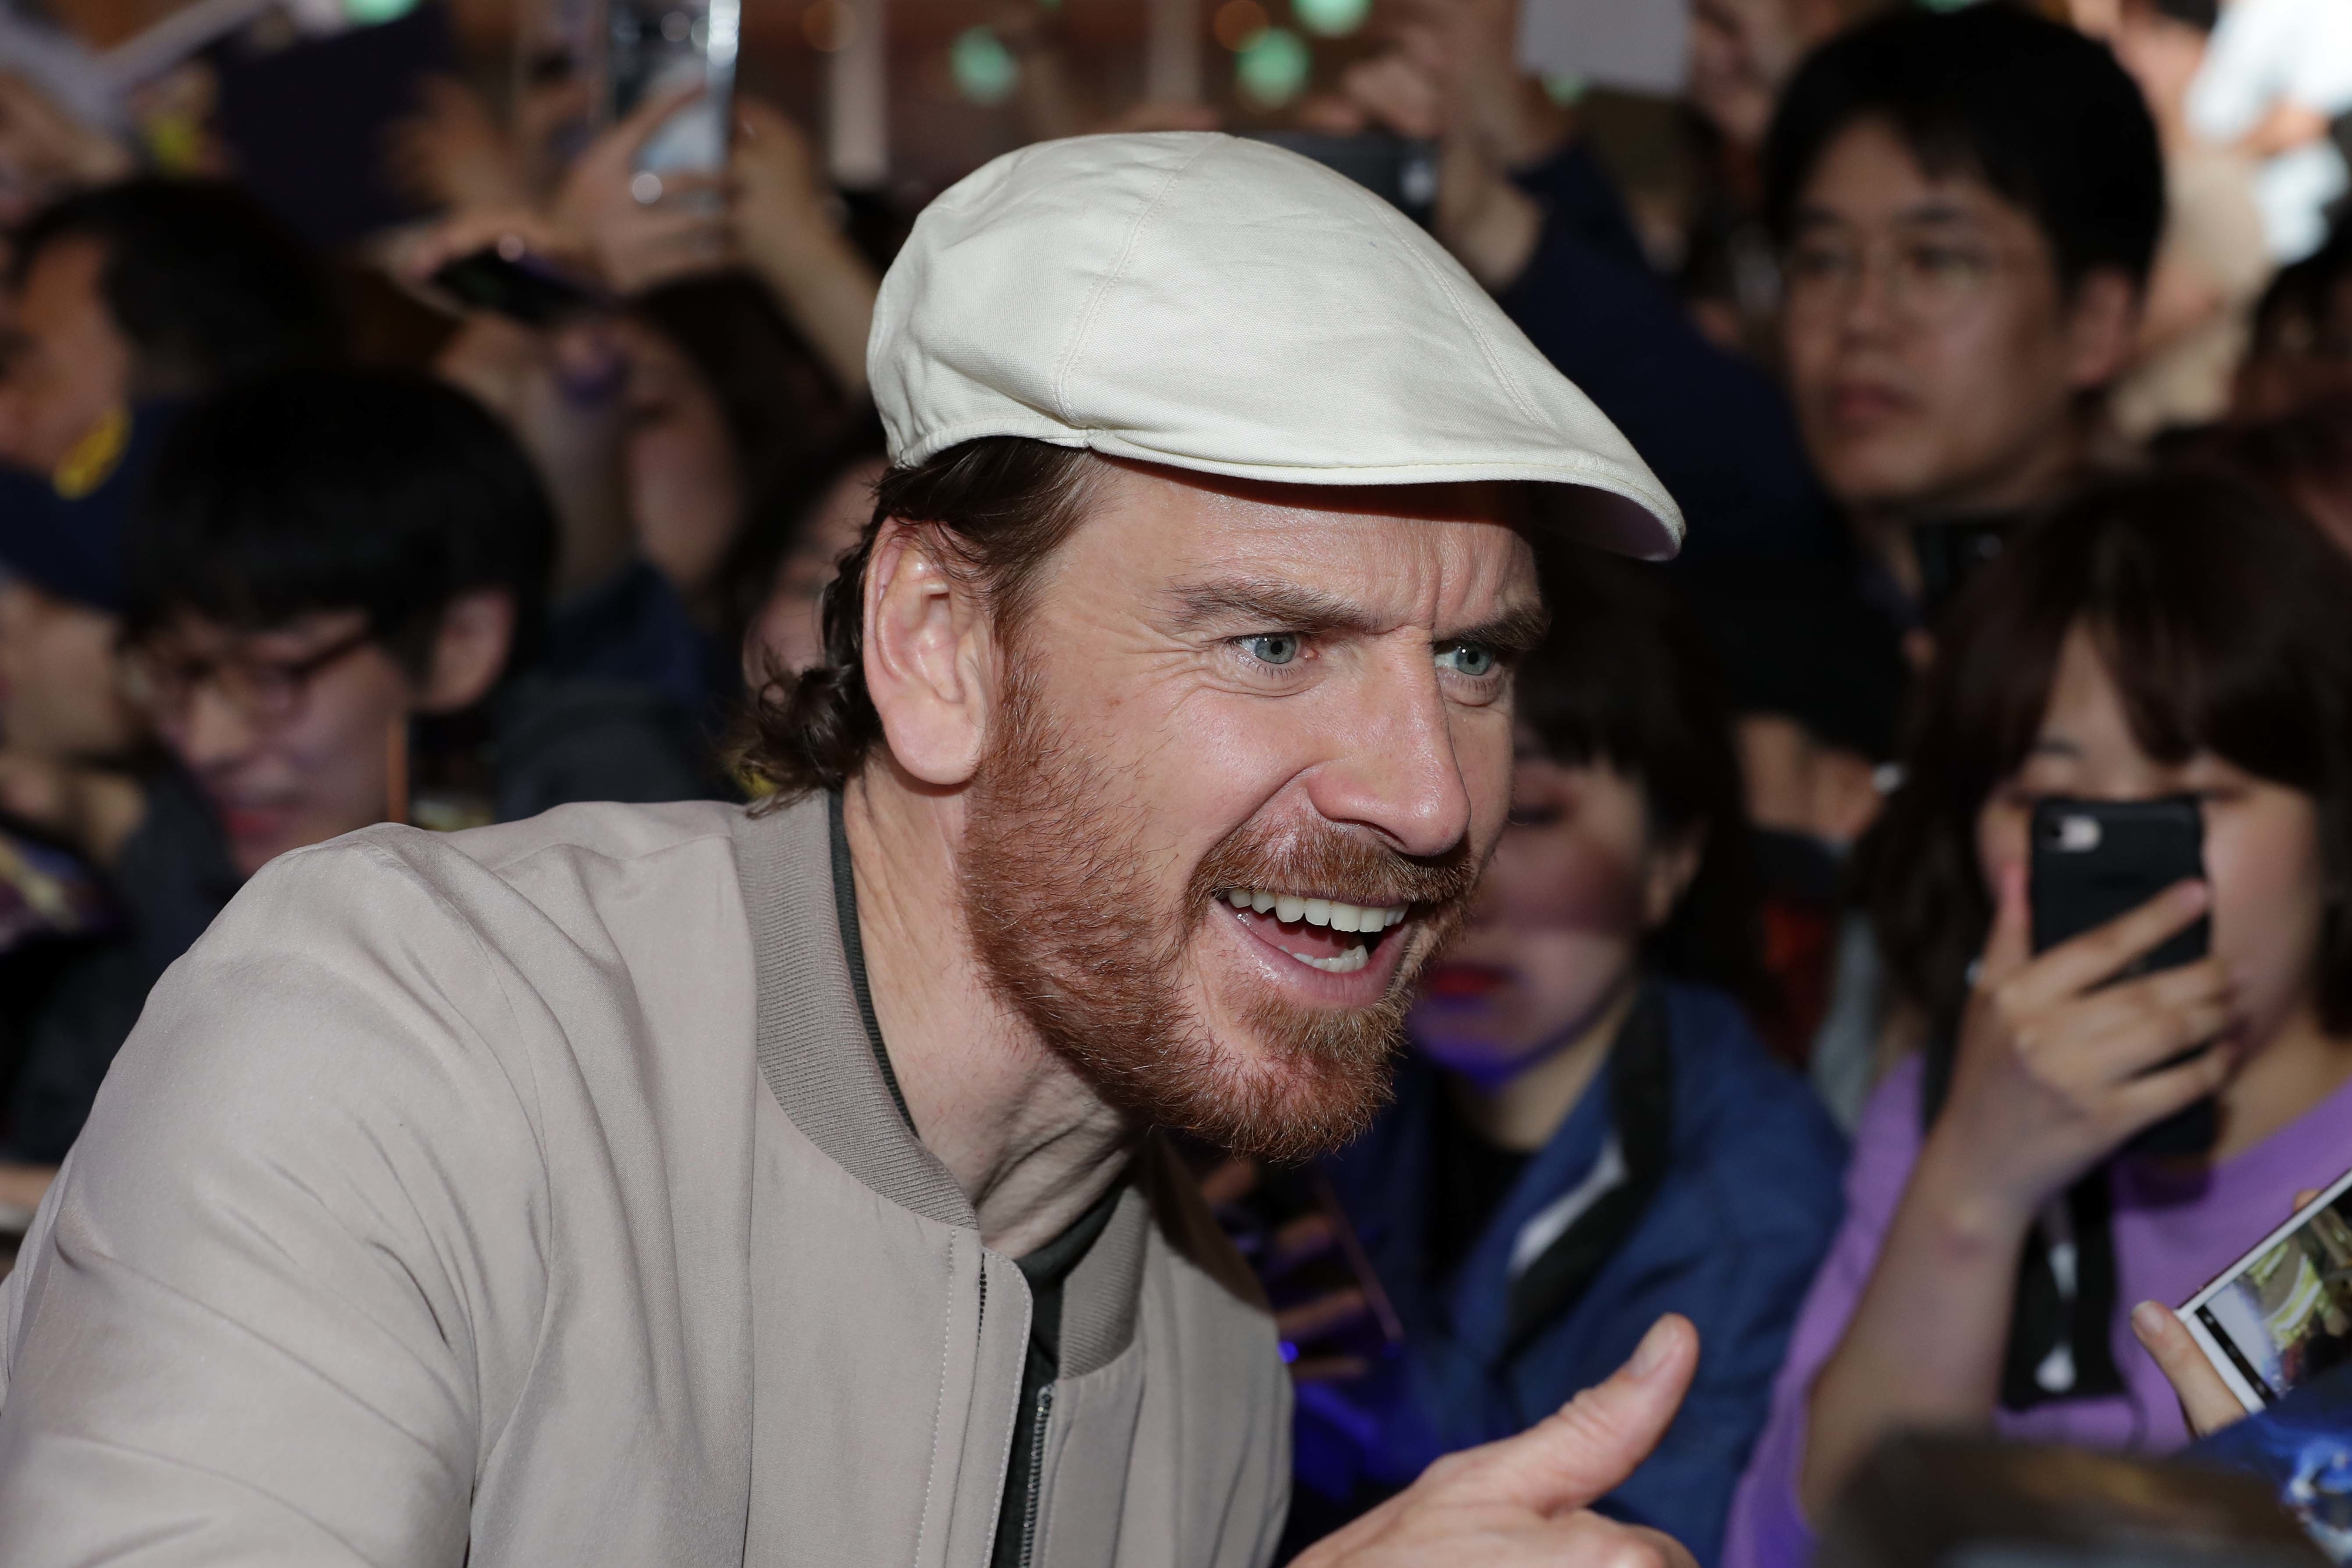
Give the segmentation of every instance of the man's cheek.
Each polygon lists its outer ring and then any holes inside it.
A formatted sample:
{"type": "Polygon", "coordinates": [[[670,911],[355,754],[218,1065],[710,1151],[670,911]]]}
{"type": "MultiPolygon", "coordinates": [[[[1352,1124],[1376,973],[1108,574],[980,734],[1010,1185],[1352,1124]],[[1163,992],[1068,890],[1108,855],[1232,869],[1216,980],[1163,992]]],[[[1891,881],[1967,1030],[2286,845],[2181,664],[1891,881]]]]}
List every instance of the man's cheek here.
{"type": "Polygon", "coordinates": [[[1514,769],[1513,706],[1508,701],[1486,708],[1467,710],[1452,723],[1452,740],[1471,808],[1469,831],[1472,849],[1482,863],[1492,853],[1507,822],[1514,769]]]}

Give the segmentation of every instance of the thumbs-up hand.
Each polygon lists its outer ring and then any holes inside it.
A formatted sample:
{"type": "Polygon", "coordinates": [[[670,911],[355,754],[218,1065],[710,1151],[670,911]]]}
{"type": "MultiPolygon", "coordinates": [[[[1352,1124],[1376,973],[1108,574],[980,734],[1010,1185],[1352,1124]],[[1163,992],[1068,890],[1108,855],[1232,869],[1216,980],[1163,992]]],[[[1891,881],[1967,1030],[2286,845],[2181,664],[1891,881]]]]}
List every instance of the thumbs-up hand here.
{"type": "Polygon", "coordinates": [[[1696,1367],[1697,1334],[1687,1320],[1670,1314],[1655,1323],[1627,1364],[1605,1383],[1583,1392],[1545,1421],[1517,1437],[1445,1457],[1430,1466],[1413,1486],[1297,1558],[1297,1568],[1513,1568],[1541,1563],[1547,1568],[1692,1568],[1693,1559],[1677,1542],[1657,1532],[1616,1523],[1586,1511],[1587,1506],[1619,1485],[1646,1458],[1672,1420],[1696,1367]]]}

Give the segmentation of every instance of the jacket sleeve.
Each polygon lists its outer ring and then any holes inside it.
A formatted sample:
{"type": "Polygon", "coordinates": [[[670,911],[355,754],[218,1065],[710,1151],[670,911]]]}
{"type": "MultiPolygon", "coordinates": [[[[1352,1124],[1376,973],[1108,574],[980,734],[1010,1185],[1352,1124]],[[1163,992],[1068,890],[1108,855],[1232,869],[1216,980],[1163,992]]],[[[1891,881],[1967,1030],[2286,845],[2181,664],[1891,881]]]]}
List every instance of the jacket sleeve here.
{"type": "Polygon", "coordinates": [[[158,986],[41,1214],[8,1289],[0,1417],[0,1560],[16,1568],[113,1563],[456,1565],[464,1562],[476,1472],[514,1397],[543,1308],[547,1208],[526,1072],[488,1043],[515,1037],[507,977],[464,922],[398,859],[372,845],[336,844],[294,854],[264,871],[158,986]]]}
{"type": "Polygon", "coordinates": [[[1857,1131],[1854,1154],[1846,1176],[1846,1217],[1805,1299],[1773,1390],[1767,1423],[1733,1496],[1723,1553],[1724,1568],[1801,1568],[1813,1555],[1814,1534],[1797,1500],[1797,1479],[1806,1448],[1809,1399],[1818,1373],[1838,1346],[1872,1273],[1919,1149],[1919,1064],[1916,1056],[1888,1073],[1870,1099],[1857,1131]]]}

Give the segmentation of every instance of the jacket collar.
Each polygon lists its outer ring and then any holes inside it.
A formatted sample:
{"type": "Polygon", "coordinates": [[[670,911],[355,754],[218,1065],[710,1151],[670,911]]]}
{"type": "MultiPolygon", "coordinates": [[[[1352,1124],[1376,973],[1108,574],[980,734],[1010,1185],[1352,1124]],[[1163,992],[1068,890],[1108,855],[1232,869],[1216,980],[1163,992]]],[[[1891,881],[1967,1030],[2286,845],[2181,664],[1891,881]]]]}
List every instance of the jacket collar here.
{"type": "Polygon", "coordinates": [[[740,812],[733,820],[735,854],[749,922],[757,984],[755,1048],[761,1076],[788,1116],[816,1146],[868,1188],[916,1213],[943,1224],[976,1229],[976,1214],[956,1179],[908,1127],[871,1050],[852,985],[835,907],[826,796],[816,792],[781,809],[740,812]]]}
{"type": "MultiPolygon", "coordinates": [[[[977,1230],[977,1217],[960,1184],[908,1125],[872,1049],[852,982],[837,910],[827,796],[815,793],[779,809],[739,812],[732,821],[735,855],[750,925],[757,984],[755,1049],[762,1079],[790,1119],[824,1153],[875,1193],[938,1223],[977,1230]]],[[[1215,1226],[1163,1138],[1148,1135],[1109,1224],[1069,1277],[1064,1305],[1062,1374],[1071,1377],[1108,1363],[1130,1343],[1138,1318],[1150,1229],[1159,1228],[1176,1249],[1217,1272],[1215,1226]]],[[[1229,1291],[1248,1300],[1252,1286],[1245,1275],[1225,1281],[1229,1291]]]]}

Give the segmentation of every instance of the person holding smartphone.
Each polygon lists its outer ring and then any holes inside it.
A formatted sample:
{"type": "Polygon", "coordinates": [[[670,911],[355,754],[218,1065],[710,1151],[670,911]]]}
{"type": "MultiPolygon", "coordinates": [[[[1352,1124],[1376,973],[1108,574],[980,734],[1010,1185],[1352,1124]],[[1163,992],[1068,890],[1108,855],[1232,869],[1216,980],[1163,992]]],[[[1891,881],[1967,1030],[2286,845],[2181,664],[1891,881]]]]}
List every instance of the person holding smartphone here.
{"type": "Polygon", "coordinates": [[[1864,873],[1874,923],[1897,992],[1885,1046],[1914,1049],[1882,1080],[1858,1132],[1845,1224],[1801,1315],[1768,1426],[1734,1502],[1726,1562],[1749,1568],[1805,1561],[1817,1521],[1873,1445],[1899,1427],[1986,1425],[2012,1437],[2167,1449],[2188,1436],[2163,1372],[2135,1345],[2126,1313],[2135,1302],[2183,1301],[2279,1221],[2299,1190],[2328,1186],[2352,1154],[2352,929],[2342,903],[2352,867],[2352,643],[2343,633],[2352,567],[2311,528],[2225,480],[2169,473],[2086,492],[2021,539],[1961,600],[1924,695],[1906,768],[1864,873]],[[2085,935],[2035,951],[2027,828],[2038,800],[2148,800],[2192,797],[2202,817],[2205,872],[2085,935]],[[2126,1148],[2138,1134],[2211,1095],[2215,1137],[2204,1153],[2158,1156],[2126,1148]],[[2173,967],[2123,974],[2186,928],[2210,919],[2210,956],[2173,967]]]}

